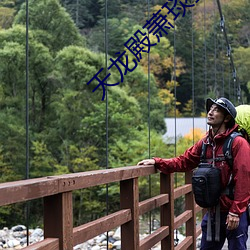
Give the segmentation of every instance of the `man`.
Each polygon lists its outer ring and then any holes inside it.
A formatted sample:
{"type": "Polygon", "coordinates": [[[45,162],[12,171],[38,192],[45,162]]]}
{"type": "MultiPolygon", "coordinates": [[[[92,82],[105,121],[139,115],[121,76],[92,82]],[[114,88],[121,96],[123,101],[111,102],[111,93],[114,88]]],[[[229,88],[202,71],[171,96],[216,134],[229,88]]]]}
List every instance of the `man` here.
{"type": "Polygon", "coordinates": [[[235,137],[232,145],[233,165],[233,169],[231,174],[230,167],[225,160],[216,161],[212,159],[223,158],[223,146],[226,139],[231,133],[238,130],[238,126],[235,122],[236,114],[236,110],[234,106],[228,99],[222,97],[216,100],[207,99],[206,103],[207,115],[207,124],[211,126],[204,138],[188,149],[179,157],[168,159],[157,158],[142,160],[137,165],[155,165],[157,169],[166,174],[177,172],[184,172],[189,171],[197,167],[200,162],[200,158],[202,150],[202,143],[207,144],[206,159],[211,161],[216,167],[221,169],[221,183],[222,187],[225,191],[231,177],[233,182],[234,188],[233,198],[230,199],[226,192],[221,195],[220,200],[220,234],[219,241],[215,241],[215,217],[214,212],[210,212],[212,223],[212,241],[207,241],[207,231],[208,211],[205,215],[202,221],[202,231],[201,250],[217,250],[222,249],[226,238],[228,239],[228,250],[242,250],[247,249],[246,243],[248,236],[248,224],[247,209],[250,198],[250,147],[248,142],[240,136],[235,137]]]}

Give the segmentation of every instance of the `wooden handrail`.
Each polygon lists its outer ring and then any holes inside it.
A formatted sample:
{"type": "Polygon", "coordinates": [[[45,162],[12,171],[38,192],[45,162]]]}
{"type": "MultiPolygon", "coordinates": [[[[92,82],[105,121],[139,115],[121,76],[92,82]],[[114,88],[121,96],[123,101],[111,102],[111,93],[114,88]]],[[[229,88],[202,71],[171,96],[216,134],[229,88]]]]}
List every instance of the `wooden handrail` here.
{"type": "Polygon", "coordinates": [[[161,250],[174,249],[174,230],[185,224],[187,231],[185,240],[175,248],[178,249],[196,249],[196,238],[201,231],[200,227],[196,227],[196,214],[202,210],[195,203],[193,197],[190,179],[191,173],[186,173],[186,184],[178,188],[174,189],[174,183],[173,174],[167,175],[160,173],[160,194],[143,201],[139,202],[139,185],[138,178],[142,176],[149,176],[157,173],[155,166],[130,166],[120,168],[100,170],[70,174],[31,179],[5,183],[0,184],[0,206],[22,202],[40,198],[44,199],[44,240],[22,249],[28,250],[31,249],[43,250],[72,250],[75,245],[82,243],[96,236],[111,230],[117,227],[121,226],[121,239],[122,249],[137,250],[146,250],[152,247],[157,243],[161,241],[161,250]],[[98,219],[73,228],[73,212],[72,191],[111,183],[120,182],[120,210],[98,219]],[[139,240],[139,216],[151,211],[159,206],[161,217],[160,228],[143,239],[139,240]],[[181,196],[185,196],[185,212],[174,218],[174,200],[181,196]]]}
{"type": "Polygon", "coordinates": [[[76,173],[72,174],[68,174],[56,176],[51,176],[40,178],[36,178],[27,180],[23,180],[5,183],[0,183],[0,206],[41,198],[69,191],[77,190],[110,183],[117,182],[124,180],[136,178],[142,176],[147,176],[156,173],[155,167],[151,166],[134,166],[132,167],[124,167],[112,169],[104,170],[100,170],[76,173]]]}

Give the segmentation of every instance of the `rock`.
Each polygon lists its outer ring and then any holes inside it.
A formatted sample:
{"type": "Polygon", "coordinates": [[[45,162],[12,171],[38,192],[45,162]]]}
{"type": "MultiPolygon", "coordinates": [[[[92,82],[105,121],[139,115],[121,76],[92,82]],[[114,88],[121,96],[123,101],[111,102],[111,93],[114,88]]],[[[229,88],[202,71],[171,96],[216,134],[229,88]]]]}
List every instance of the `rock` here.
{"type": "Polygon", "coordinates": [[[16,250],[24,248],[20,245],[19,245],[15,247],[16,250]]]}
{"type": "MultiPolygon", "coordinates": [[[[109,250],[121,250],[121,229],[119,226],[116,230],[108,232],[108,240],[106,233],[101,234],[91,239],[86,242],[79,244],[72,249],[77,250],[107,250],[107,245],[109,250]]],[[[25,227],[26,226],[18,225],[11,228],[10,230],[7,228],[0,230],[0,250],[4,249],[5,250],[14,250],[21,249],[27,246],[27,231],[25,227]]],[[[29,229],[29,243],[30,245],[34,243],[38,242],[44,239],[44,232],[40,227],[35,229],[29,229]]],[[[160,243],[151,248],[153,250],[161,250],[160,243]]],[[[184,236],[182,236],[178,231],[179,244],[183,240],[184,236]]],[[[148,234],[141,234],[140,239],[144,238],[148,236],[148,234]]]]}
{"type": "Polygon", "coordinates": [[[6,236],[7,235],[7,231],[5,230],[0,230],[0,238],[2,238],[6,236]]]}
{"type": "Polygon", "coordinates": [[[90,245],[94,245],[95,243],[95,239],[90,239],[92,240],[89,240],[86,242],[90,245]]]}
{"type": "Polygon", "coordinates": [[[21,244],[20,243],[19,241],[15,239],[12,239],[8,241],[7,242],[8,247],[12,247],[12,248],[17,246],[21,244]]]}
{"type": "Polygon", "coordinates": [[[121,241],[119,240],[115,242],[114,241],[113,247],[114,245],[115,249],[120,250],[121,248],[121,241]]]}
{"type": "Polygon", "coordinates": [[[107,241],[106,240],[102,240],[104,241],[100,242],[100,245],[103,246],[107,246],[107,241]]]}
{"type": "Polygon", "coordinates": [[[112,237],[109,237],[108,240],[108,242],[113,243],[117,240],[112,237]]]}
{"type": "Polygon", "coordinates": [[[34,237],[42,237],[43,235],[43,230],[39,228],[37,228],[32,232],[31,236],[34,237]]]}
{"type": "Polygon", "coordinates": [[[24,231],[14,231],[13,233],[13,237],[16,238],[22,238],[26,236],[27,235],[22,232],[24,231]]]}
{"type": "Polygon", "coordinates": [[[108,234],[109,237],[113,236],[115,232],[113,231],[109,231],[108,234]]]}
{"type": "Polygon", "coordinates": [[[20,241],[21,245],[23,245],[27,243],[27,237],[23,237],[20,241]]]}
{"type": "Polygon", "coordinates": [[[76,250],[88,249],[87,246],[89,244],[85,243],[82,243],[84,244],[79,244],[74,247],[73,249],[76,250]]]}
{"type": "Polygon", "coordinates": [[[118,227],[113,236],[114,239],[119,240],[121,239],[121,229],[122,228],[118,227]]]}
{"type": "Polygon", "coordinates": [[[97,243],[99,243],[106,239],[106,235],[104,234],[100,234],[102,235],[97,236],[95,239],[97,243]]]}
{"type": "Polygon", "coordinates": [[[97,246],[94,246],[90,249],[93,250],[100,250],[101,249],[100,246],[96,245],[97,246]]]}
{"type": "Polygon", "coordinates": [[[10,229],[14,232],[20,231],[19,232],[27,229],[26,228],[24,225],[18,225],[13,227],[10,229]]]}

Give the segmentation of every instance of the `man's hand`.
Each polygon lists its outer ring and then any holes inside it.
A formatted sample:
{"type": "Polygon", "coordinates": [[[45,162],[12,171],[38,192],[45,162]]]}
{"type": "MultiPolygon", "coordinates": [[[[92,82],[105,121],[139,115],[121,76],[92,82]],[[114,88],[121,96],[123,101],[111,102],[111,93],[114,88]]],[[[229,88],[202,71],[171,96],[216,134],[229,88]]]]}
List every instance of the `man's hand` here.
{"type": "Polygon", "coordinates": [[[155,160],[153,159],[146,159],[144,160],[143,160],[137,163],[137,165],[155,165],[155,160]]]}
{"type": "Polygon", "coordinates": [[[226,225],[227,223],[227,228],[228,230],[232,230],[236,229],[239,225],[239,220],[240,220],[239,216],[231,215],[230,212],[227,216],[226,225]]]}

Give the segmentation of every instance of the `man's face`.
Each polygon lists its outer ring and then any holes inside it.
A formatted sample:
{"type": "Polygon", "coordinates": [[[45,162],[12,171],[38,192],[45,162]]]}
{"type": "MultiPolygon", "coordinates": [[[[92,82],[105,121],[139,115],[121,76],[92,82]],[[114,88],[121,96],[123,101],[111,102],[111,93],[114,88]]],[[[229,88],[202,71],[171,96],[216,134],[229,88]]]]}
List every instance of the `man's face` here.
{"type": "Polygon", "coordinates": [[[223,122],[224,122],[225,116],[224,110],[222,108],[215,104],[213,104],[210,109],[208,113],[207,114],[207,124],[215,128],[218,127],[220,127],[223,122]]]}

